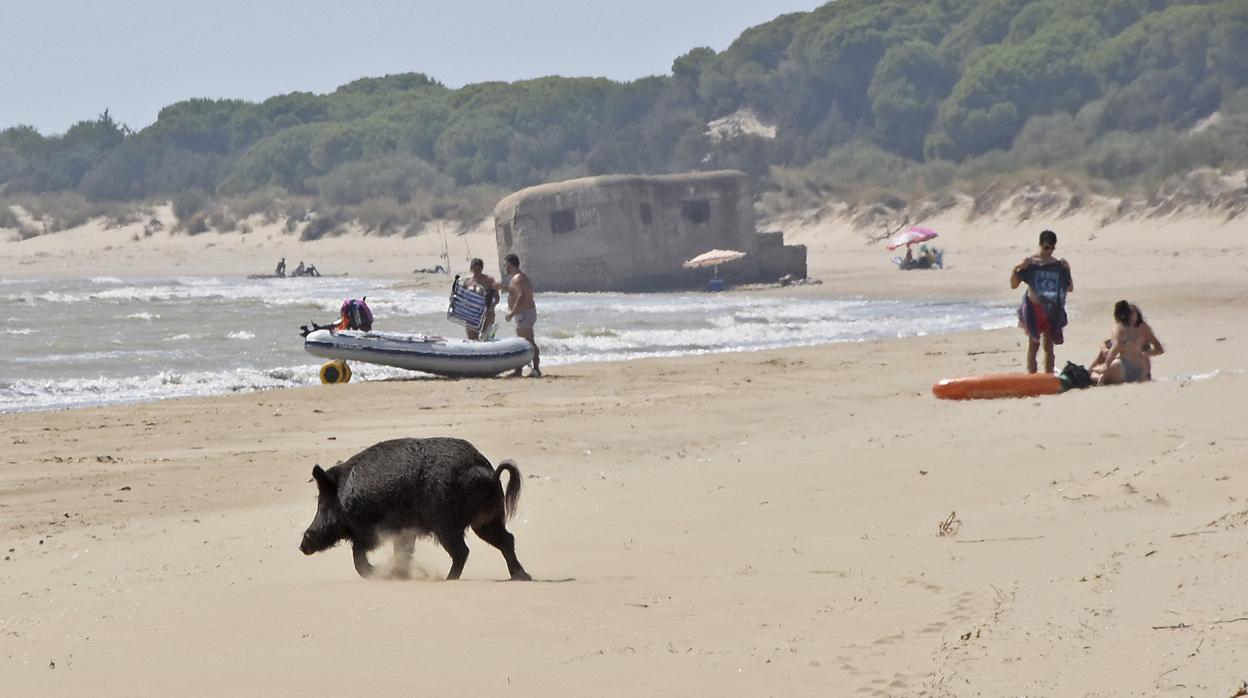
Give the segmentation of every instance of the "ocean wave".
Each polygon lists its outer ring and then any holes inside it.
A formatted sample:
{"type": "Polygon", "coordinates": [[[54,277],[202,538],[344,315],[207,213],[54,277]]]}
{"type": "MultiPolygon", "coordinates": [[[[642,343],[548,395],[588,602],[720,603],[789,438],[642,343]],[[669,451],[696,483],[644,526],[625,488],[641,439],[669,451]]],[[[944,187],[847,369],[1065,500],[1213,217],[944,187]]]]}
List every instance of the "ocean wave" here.
{"type": "MultiPolygon", "coordinates": [[[[125,281],[119,279],[103,288],[96,288],[101,284],[85,285],[81,282],[63,284],[58,288],[41,291],[26,291],[0,296],[0,301],[32,303],[74,304],[103,301],[113,303],[143,303],[196,300],[242,301],[284,306],[302,304],[336,311],[343,300],[387,291],[389,282],[334,279],[309,284],[267,283],[263,280],[246,280],[213,278],[180,277],[173,279],[132,279],[125,281]]],[[[431,300],[442,295],[431,292],[410,292],[401,292],[403,305],[411,305],[411,294],[424,294],[431,300]]]]}
{"type": "Polygon", "coordinates": [[[122,279],[116,277],[104,276],[97,277],[92,277],[88,279],[91,283],[98,284],[120,284],[124,283],[122,279]]]}
{"type": "MultiPolygon", "coordinates": [[[[12,369],[6,373],[30,380],[0,388],[0,403],[5,411],[153,400],[314,383],[320,361],[306,355],[295,329],[302,323],[334,321],[343,299],[367,296],[379,330],[462,337],[462,330],[446,321],[446,292],[393,288],[388,283],[344,278],[313,280],[248,280],[224,277],[165,277],[104,284],[77,280],[28,281],[0,292],[0,314],[8,315],[9,332],[0,329],[0,354],[12,369]],[[38,332],[37,342],[21,338],[38,332]]],[[[540,316],[537,331],[545,362],[551,365],[768,349],[1006,327],[1016,323],[1012,304],[972,302],[886,301],[845,298],[788,297],[769,294],[551,294],[539,295],[540,316]]],[[[356,381],[383,380],[419,375],[409,371],[352,362],[356,381]]],[[[514,326],[503,321],[504,309],[499,308],[499,336],[511,336],[514,326]]]]}
{"type": "Polygon", "coordinates": [[[204,396],[310,385],[317,381],[317,368],[312,366],[293,366],[273,369],[242,368],[228,371],[160,372],[156,374],[113,378],[89,378],[29,380],[23,379],[0,384],[0,412],[36,411],[113,404],[137,403],[163,399],[204,396]]]}

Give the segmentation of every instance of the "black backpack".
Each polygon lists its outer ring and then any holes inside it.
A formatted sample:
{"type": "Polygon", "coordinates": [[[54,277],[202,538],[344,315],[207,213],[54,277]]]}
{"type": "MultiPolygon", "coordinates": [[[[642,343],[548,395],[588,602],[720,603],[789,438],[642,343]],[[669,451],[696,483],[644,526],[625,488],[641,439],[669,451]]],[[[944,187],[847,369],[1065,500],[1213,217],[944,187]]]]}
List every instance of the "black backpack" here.
{"type": "Polygon", "coordinates": [[[1063,370],[1059,375],[1064,390],[1068,390],[1073,388],[1084,389],[1092,386],[1093,382],[1090,373],[1084,366],[1076,364],[1068,361],[1063,370]]]}

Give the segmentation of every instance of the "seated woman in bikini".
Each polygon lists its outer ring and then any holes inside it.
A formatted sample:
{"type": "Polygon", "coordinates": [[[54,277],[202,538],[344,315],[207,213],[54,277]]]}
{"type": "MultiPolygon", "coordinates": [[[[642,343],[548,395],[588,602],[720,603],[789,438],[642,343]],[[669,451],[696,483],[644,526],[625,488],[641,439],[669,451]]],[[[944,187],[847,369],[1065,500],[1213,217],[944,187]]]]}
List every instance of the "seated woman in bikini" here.
{"type": "Polygon", "coordinates": [[[1111,385],[1121,383],[1143,382],[1151,380],[1151,357],[1164,354],[1164,347],[1156,337],[1151,327],[1144,321],[1139,309],[1122,299],[1114,307],[1115,328],[1108,347],[1093,365],[1092,376],[1098,385],[1111,385]]]}

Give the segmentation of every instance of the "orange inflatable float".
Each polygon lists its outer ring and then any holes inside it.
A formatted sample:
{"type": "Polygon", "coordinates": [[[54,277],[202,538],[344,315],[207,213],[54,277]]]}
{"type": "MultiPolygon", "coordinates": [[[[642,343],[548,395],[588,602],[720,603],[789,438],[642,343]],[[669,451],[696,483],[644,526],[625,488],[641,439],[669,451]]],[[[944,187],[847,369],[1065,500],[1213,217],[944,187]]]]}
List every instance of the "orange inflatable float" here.
{"type": "Polygon", "coordinates": [[[1008,397],[1031,397],[1061,393],[1065,389],[1062,380],[1056,375],[1041,373],[1034,374],[1015,373],[1011,374],[996,374],[945,379],[933,385],[932,391],[937,398],[951,400],[986,399],[1008,397]]]}

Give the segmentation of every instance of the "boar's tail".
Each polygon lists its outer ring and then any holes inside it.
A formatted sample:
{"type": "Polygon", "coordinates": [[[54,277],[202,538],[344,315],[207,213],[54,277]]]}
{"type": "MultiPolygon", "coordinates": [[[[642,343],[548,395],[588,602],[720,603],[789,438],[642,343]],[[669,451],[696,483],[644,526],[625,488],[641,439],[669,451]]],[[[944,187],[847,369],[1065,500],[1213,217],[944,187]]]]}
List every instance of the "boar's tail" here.
{"type": "Polygon", "coordinates": [[[503,471],[509,472],[509,477],[504,496],[506,518],[510,519],[514,514],[518,504],[522,484],[520,472],[514,461],[508,459],[499,464],[495,471],[495,479],[499,480],[503,471]]]}

